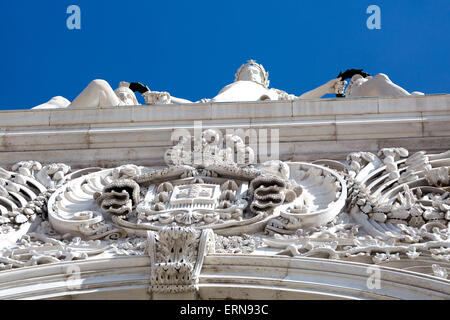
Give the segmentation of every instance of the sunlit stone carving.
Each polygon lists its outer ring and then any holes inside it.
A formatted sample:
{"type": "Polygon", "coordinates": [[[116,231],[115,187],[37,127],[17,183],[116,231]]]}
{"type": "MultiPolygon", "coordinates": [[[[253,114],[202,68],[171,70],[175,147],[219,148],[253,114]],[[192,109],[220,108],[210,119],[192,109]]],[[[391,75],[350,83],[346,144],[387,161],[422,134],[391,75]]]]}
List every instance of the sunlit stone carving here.
{"type": "MultiPolygon", "coordinates": [[[[435,136],[422,140],[433,145],[429,150],[420,151],[389,144],[394,141],[409,143],[406,139],[384,140],[378,138],[380,122],[393,120],[392,130],[398,134],[397,124],[404,111],[388,119],[363,120],[358,129],[376,132],[376,139],[360,141],[357,130],[348,130],[349,139],[345,143],[316,141],[298,142],[290,129],[284,131],[284,148],[328,150],[332,156],[309,162],[274,160],[257,164],[258,154],[237,135],[225,136],[223,140],[233,142],[233,148],[215,144],[219,132],[210,128],[201,132],[199,145],[183,139],[166,152],[166,165],[147,164],[147,156],[138,159],[138,152],[158,153],[161,162],[166,147],[112,148],[131,155],[106,168],[67,164],[51,161],[15,161],[0,170],[0,296],[4,299],[82,297],[87,293],[109,298],[138,293],[140,298],[205,298],[250,292],[250,298],[260,298],[258,289],[273,290],[274,299],[286,291],[292,297],[305,297],[305,282],[319,292],[317,297],[385,298],[449,298],[450,290],[447,274],[450,266],[450,152],[433,151],[438,147],[447,147],[445,138],[435,136]],[[380,292],[366,287],[367,271],[380,268],[383,286],[380,292]],[[202,161],[195,163],[189,153],[200,152],[202,161]],[[76,286],[68,285],[71,279],[78,276],[82,280],[76,286]],[[336,149],[349,144],[349,154],[336,149]],[[292,280],[286,290],[286,271],[292,280]]],[[[411,98],[376,99],[373,109],[387,108],[393,100],[402,107],[410,101],[426,107],[433,103],[441,110],[447,99],[411,98]]],[[[444,137],[446,117],[432,109],[432,122],[418,122],[423,134],[435,123],[444,137]]],[[[318,103],[318,113],[338,102],[349,107],[374,99],[337,99],[318,103]]],[[[313,124],[324,121],[317,113],[311,121],[297,118],[292,121],[313,124]]],[[[103,144],[94,151],[99,158],[112,150],[103,144]]],[[[138,129],[134,126],[120,129],[120,133],[130,131],[147,132],[147,124],[138,129]]],[[[340,131],[356,119],[334,121],[340,131]]],[[[109,134],[100,121],[91,130],[109,134]]],[[[111,164],[118,152],[94,165],[111,164]]],[[[150,131],[159,135],[160,121],[150,131]]],[[[273,119],[267,115],[262,120],[273,126],[273,119]]],[[[82,114],[85,110],[64,110],[55,113],[78,112],[82,114]]],[[[190,106],[169,106],[175,110],[184,110],[190,106]]],[[[86,134],[91,144],[98,136],[86,134]]],[[[70,134],[79,133],[70,126],[67,130],[70,134]]],[[[15,152],[5,151],[6,157],[12,157],[15,152]]],[[[224,127],[222,120],[212,121],[224,127]]],[[[91,149],[77,151],[81,155],[91,149]]],[[[128,141],[135,142],[135,134],[128,141]]]]}
{"type": "Polygon", "coordinates": [[[351,80],[345,92],[347,97],[398,97],[415,95],[417,96],[424,95],[423,93],[415,91],[410,93],[398,85],[392,82],[388,76],[384,74],[380,73],[373,77],[369,76],[365,78],[360,75],[354,75],[351,80]]]}
{"type": "MultiPolygon", "coordinates": [[[[203,99],[197,102],[221,102],[244,101],[284,100],[320,98],[329,93],[343,93],[346,83],[339,78],[331,80],[319,87],[303,94],[297,97],[282,90],[271,88],[269,90],[269,74],[262,65],[253,60],[249,60],[246,64],[242,65],[236,73],[234,82],[228,85],[221,90],[218,95],[211,99],[203,99]]],[[[147,104],[151,104],[160,103],[164,104],[171,103],[192,103],[191,101],[170,96],[167,92],[148,92],[144,94],[147,104]]]]}
{"type": "Polygon", "coordinates": [[[129,83],[125,82],[121,82],[116,90],[113,90],[109,84],[103,80],[93,80],[70,104],[70,101],[63,97],[55,97],[43,104],[35,107],[32,109],[51,109],[62,108],[85,107],[119,106],[132,105],[139,105],[139,104],[133,91],[129,89],[129,83]]]}
{"type": "Polygon", "coordinates": [[[148,252],[150,256],[151,264],[151,275],[149,292],[154,293],[181,293],[193,291],[194,292],[198,290],[199,277],[204,258],[208,254],[214,253],[214,233],[209,229],[201,231],[192,228],[176,227],[167,227],[158,232],[148,231],[148,252]]]}

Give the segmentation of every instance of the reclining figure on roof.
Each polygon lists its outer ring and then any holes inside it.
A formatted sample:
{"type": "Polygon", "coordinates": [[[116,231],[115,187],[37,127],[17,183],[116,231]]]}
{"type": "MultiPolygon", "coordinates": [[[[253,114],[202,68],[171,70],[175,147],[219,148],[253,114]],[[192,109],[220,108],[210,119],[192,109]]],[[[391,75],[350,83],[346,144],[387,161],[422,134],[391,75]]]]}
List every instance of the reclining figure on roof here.
{"type": "Polygon", "coordinates": [[[424,95],[424,93],[415,91],[411,93],[402,88],[391,81],[387,75],[380,73],[373,77],[366,74],[357,74],[353,75],[349,84],[345,91],[345,97],[392,97],[415,96],[424,95]]]}
{"type": "Polygon", "coordinates": [[[35,107],[32,109],[51,109],[60,108],[83,107],[97,107],[116,106],[139,105],[132,86],[137,84],[131,84],[127,82],[121,82],[115,92],[105,80],[94,80],[78,95],[72,103],[65,98],[60,96],[52,98],[50,101],[35,107]]]}

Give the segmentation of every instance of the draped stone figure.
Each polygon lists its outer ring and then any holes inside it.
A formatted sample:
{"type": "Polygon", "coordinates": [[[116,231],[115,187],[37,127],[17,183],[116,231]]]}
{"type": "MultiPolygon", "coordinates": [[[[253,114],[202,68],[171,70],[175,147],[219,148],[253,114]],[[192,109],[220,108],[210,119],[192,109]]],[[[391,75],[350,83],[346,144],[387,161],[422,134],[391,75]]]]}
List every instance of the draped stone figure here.
{"type": "MultiPolygon", "coordinates": [[[[249,60],[246,64],[242,65],[236,73],[234,82],[226,86],[212,99],[203,99],[196,102],[222,102],[245,101],[282,100],[307,99],[320,98],[329,93],[343,93],[347,83],[339,78],[333,79],[319,87],[303,94],[298,97],[279,89],[269,88],[269,74],[262,65],[253,60],[249,60]]],[[[144,94],[147,104],[170,103],[192,103],[191,101],[170,96],[168,92],[153,92],[149,91],[144,94]]]]}
{"type": "MultiPolygon", "coordinates": [[[[212,99],[203,99],[195,103],[216,102],[236,102],[249,101],[311,99],[318,99],[327,94],[343,95],[345,91],[346,97],[381,96],[398,97],[414,95],[424,95],[418,91],[410,93],[394,83],[384,74],[379,74],[374,77],[357,74],[352,77],[349,85],[346,90],[347,82],[340,77],[331,80],[317,88],[297,96],[275,88],[269,88],[269,74],[262,65],[253,60],[249,60],[246,64],[242,65],[236,73],[234,82],[226,86],[212,99]]],[[[167,104],[194,103],[188,100],[171,96],[168,92],[151,91],[145,86],[139,83],[121,82],[115,92],[105,80],[94,80],[71,102],[65,98],[60,96],[53,98],[49,101],[32,109],[46,109],[80,107],[95,107],[139,105],[135,95],[136,90],[143,95],[147,105],[160,104],[167,104]]]]}

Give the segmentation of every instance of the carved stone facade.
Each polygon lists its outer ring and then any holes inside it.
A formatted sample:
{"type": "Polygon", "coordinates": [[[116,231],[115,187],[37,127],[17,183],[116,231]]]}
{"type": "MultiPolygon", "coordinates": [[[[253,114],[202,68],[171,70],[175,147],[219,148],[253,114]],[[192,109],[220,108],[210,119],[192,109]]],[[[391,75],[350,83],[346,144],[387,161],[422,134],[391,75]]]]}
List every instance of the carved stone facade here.
{"type": "MultiPolygon", "coordinates": [[[[272,160],[258,163],[258,154],[238,135],[225,135],[225,140],[233,147],[218,145],[219,129],[204,129],[197,142],[184,139],[159,155],[168,162],[164,166],[132,164],[113,166],[76,168],[71,164],[30,161],[21,161],[0,170],[0,298],[57,297],[56,291],[48,289],[20,293],[8,291],[23,268],[31,278],[40,276],[41,266],[62,267],[52,275],[68,277],[61,270],[69,266],[77,266],[82,281],[79,288],[68,287],[67,294],[82,296],[83,289],[89,289],[90,277],[98,270],[106,270],[107,283],[92,285],[101,287],[114,286],[131,288],[148,298],[194,293],[195,297],[203,299],[223,297],[241,290],[236,297],[246,298],[244,292],[252,292],[247,280],[255,286],[272,286],[279,296],[299,298],[303,289],[313,285],[326,296],[356,298],[362,290],[368,298],[381,298],[385,295],[396,298],[450,298],[448,272],[450,265],[450,144],[446,150],[411,151],[400,145],[349,152],[347,156],[311,161],[288,161],[272,160]],[[377,292],[365,287],[364,268],[376,265],[382,269],[385,288],[377,292]],[[285,268],[297,277],[291,289],[287,290],[288,277],[276,283],[274,269],[285,268]],[[395,283],[416,288],[414,294],[398,288],[395,283]],[[194,153],[202,154],[202,162],[190,162],[194,153]],[[339,274],[351,278],[346,286],[339,274]],[[297,292],[298,296],[288,296],[288,291],[297,292]],[[214,292],[207,288],[221,288],[214,292]]],[[[448,139],[450,132],[443,126],[442,130],[448,139]]]]}

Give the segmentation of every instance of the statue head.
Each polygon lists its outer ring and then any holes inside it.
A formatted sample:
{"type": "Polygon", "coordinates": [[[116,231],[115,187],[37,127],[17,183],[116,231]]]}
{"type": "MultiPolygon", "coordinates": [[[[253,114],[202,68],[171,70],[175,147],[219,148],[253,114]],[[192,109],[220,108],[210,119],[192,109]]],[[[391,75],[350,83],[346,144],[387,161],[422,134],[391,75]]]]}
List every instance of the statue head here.
{"type": "Polygon", "coordinates": [[[262,85],[268,89],[270,81],[268,79],[269,75],[261,64],[255,63],[257,62],[253,60],[249,60],[248,62],[240,67],[235,76],[235,81],[252,81],[258,83],[262,85]]]}
{"type": "Polygon", "coordinates": [[[126,105],[139,105],[139,102],[138,102],[134,92],[130,89],[129,88],[129,83],[125,82],[121,82],[118,88],[114,91],[115,93],[122,102],[126,105]]]}

